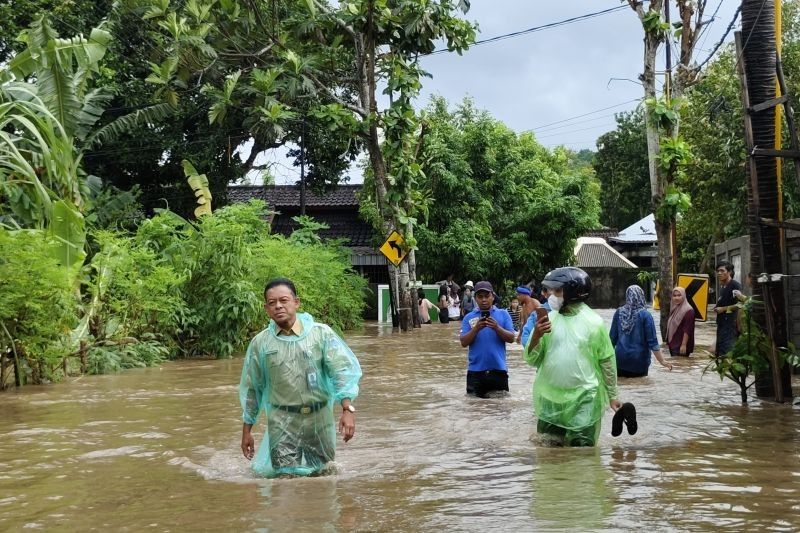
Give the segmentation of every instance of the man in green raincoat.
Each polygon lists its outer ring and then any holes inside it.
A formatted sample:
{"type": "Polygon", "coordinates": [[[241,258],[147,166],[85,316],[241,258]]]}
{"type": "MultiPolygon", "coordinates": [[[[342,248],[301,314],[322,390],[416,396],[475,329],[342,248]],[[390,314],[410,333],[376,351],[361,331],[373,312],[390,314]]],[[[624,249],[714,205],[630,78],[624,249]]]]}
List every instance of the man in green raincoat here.
{"type": "Polygon", "coordinates": [[[353,437],[355,429],[355,408],[352,403],[358,394],[361,369],[357,359],[345,342],[326,325],[316,322],[308,313],[298,313],[300,302],[293,282],[282,277],[269,282],[265,289],[265,308],[271,320],[267,328],[254,337],[248,348],[243,367],[239,390],[243,411],[242,452],[247,459],[252,460],[252,469],[258,475],[272,477],[285,474],[306,475],[317,473],[335,456],[335,439],[334,406],[342,406],[338,427],[346,443],[353,437]],[[257,453],[251,429],[262,409],[267,413],[267,430],[257,453]]]}
{"type": "Polygon", "coordinates": [[[552,311],[538,321],[524,352],[525,361],[538,369],[533,389],[533,404],[538,419],[537,432],[550,435],[569,446],[595,446],[599,434],[603,412],[608,405],[616,411],[621,405],[617,398],[617,389],[615,352],[601,317],[584,303],[591,291],[591,281],[587,273],[577,267],[565,267],[550,271],[542,283],[551,293],[548,299],[552,311]]]}

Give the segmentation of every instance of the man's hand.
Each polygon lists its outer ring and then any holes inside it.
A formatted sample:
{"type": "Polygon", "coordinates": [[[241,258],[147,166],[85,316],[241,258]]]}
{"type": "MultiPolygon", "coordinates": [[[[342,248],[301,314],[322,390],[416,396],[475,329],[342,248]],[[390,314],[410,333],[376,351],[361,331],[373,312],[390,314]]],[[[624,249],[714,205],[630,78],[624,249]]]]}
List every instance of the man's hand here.
{"type": "Polygon", "coordinates": [[[484,322],[484,327],[488,327],[494,330],[494,331],[498,331],[499,327],[500,327],[496,320],[495,319],[491,317],[487,317],[486,319],[483,319],[478,322],[484,322]]]}
{"type": "Polygon", "coordinates": [[[721,314],[727,312],[727,308],[723,306],[724,307],[716,307],[713,309],[716,314],[721,314]]]}
{"type": "Polygon", "coordinates": [[[341,416],[339,423],[339,433],[343,435],[344,442],[348,442],[354,436],[355,428],[355,415],[348,410],[344,410],[341,416]]]}
{"type": "Polygon", "coordinates": [[[550,332],[552,325],[549,319],[542,319],[537,321],[534,330],[534,334],[537,338],[541,338],[545,334],[550,332]]]}
{"type": "Polygon", "coordinates": [[[254,438],[251,433],[251,425],[244,424],[242,434],[241,448],[244,456],[247,460],[252,460],[255,452],[255,443],[254,438]]]}
{"type": "Polygon", "coordinates": [[[687,353],[687,346],[685,345],[681,345],[679,349],[679,354],[685,356],[687,353]]]}
{"type": "Polygon", "coordinates": [[[610,407],[616,412],[621,406],[622,405],[620,401],[616,399],[612,399],[611,401],[610,399],[610,407]]]}

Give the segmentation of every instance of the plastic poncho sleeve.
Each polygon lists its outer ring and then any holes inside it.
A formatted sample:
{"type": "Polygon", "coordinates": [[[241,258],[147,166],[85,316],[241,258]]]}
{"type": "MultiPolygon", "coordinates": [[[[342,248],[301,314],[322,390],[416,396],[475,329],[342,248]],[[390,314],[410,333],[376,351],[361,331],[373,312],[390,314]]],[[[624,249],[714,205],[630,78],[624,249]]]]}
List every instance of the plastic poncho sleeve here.
{"type": "Polygon", "coordinates": [[[266,380],[259,356],[255,348],[256,342],[254,339],[248,347],[243,367],[239,388],[240,400],[243,411],[242,419],[245,424],[255,424],[262,407],[261,403],[263,398],[266,385],[266,380]]]}
{"type": "MultiPolygon", "coordinates": [[[[534,367],[539,367],[547,350],[547,346],[549,343],[550,335],[546,334],[540,339],[538,345],[532,349],[529,345],[532,337],[533,327],[530,332],[527,340],[523,340],[523,344],[524,348],[523,357],[526,363],[534,367]]],[[[531,315],[535,318],[535,313],[531,315]]],[[[530,316],[528,320],[530,322],[530,316]]]]}
{"type": "Polygon", "coordinates": [[[608,394],[609,400],[618,399],[617,379],[616,358],[612,357],[600,361],[600,367],[604,383],[608,394]]]}
{"type": "Polygon", "coordinates": [[[362,374],[359,362],[353,352],[337,334],[326,326],[324,346],[324,364],[329,373],[333,386],[333,399],[336,404],[347,398],[353,401],[357,397],[359,390],[358,384],[362,374]]]}

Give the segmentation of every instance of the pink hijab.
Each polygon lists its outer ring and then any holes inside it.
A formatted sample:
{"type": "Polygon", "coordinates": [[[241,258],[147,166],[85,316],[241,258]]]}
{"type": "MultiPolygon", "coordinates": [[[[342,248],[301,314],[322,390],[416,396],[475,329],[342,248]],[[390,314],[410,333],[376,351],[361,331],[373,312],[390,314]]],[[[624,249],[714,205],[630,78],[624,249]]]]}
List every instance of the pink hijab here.
{"type": "Polygon", "coordinates": [[[691,305],[687,302],[685,290],[683,287],[675,287],[672,292],[679,291],[681,295],[681,303],[676,306],[671,306],[667,328],[667,343],[670,340],[678,329],[687,312],[691,311],[692,309],[691,305]]]}

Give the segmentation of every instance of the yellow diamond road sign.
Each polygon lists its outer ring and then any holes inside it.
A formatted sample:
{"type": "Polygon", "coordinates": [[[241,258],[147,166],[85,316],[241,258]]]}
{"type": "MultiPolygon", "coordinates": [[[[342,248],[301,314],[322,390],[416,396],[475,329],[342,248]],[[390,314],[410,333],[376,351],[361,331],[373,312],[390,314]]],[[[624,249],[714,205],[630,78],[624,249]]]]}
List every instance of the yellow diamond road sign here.
{"type": "Polygon", "coordinates": [[[380,248],[380,250],[387,258],[391,262],[396,266],[404,259],[408,252],[403,247],[405,243],[404,239],[397,231],[393,231],[380,248]]]}
{"type": "MultiPolygon", "coordinates": [[[[707,321],[707,314],[709,287],[709,276],[701,274],[679,274],[677,286],[683,287],[686,292],[687,301],[694,311],[696,320],[707,321]]],[[[657,297],[659,288],[657,283],[656,290],[656,296],[654,299],[654,309],[658,310],[660,308],[659,301],[657,297]]]]}

